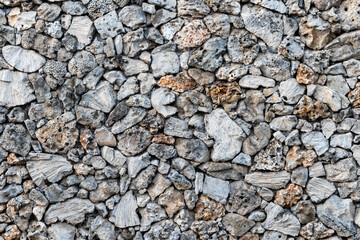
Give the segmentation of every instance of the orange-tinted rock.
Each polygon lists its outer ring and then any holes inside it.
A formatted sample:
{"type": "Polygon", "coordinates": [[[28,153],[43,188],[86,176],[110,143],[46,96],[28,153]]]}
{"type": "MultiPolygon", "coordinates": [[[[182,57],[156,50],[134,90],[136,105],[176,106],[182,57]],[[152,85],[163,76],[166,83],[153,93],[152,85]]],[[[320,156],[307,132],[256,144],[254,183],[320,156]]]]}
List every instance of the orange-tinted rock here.
{"type": "Polygon", "coordinates": [[[3,240],[11,240],[20,239],[21,232],[20,231],[16,225],[13,225],[8,231],[3,234],[2,233],[2,237],[5,239],[3,240]]]}
{"type": "Polygon", "coordinates": [[[18,165],[23,164],[25,163],[25,159],[22,157],[17,157],[14,153],[10,153],[7,158],[7,160],[8,164],[13,165],[18,165]]]}
{"type": "Polygon", "coordinates": [[[171,88],[173,90],[179,92],[184,92],[191,89],[195,88],[196,84],[196,83],[188,74],[184,69],[182,72],[178,73],[175,77],[172,75],[168,75],[161,78],[158,82],[158,86],[163,87],[171,88]]]}
{"type": "Polygon", "coordinates": [[[226,83],[218,82],[209,87],[206,90],[206,94],[210,97],[213,102],[213,103],[220,104],[237,102],[241,97],[242,99],[242,92],[239,85],[235,82],[231,83],[226,83]]]}
{"type": "Polygon", "coordinates": [[[203,44],[206,40],[210,38],[211,35],[209,31],[205,25],[202,20],[194,20],[185,26],[175,35],[174,40],[180,50],[183,50],[199,46],[203,44]]]}
{"type": "Polygon", "coordinates": [[[350,101],[352,105],[352,107],[357,108],[359,108],[360,106],[360,85],[359,83],[357,84],[355,89],[349,92],[347,96],[350,101]]]}
{"type": "Polygon", "coordinates": [[[299,146],[293,146],[289,151],[286,156],[286,166],[285,168],[287,171],[291,171],[297,167],[297,166],[302,165],[305,167],[309,167],[310,166],[316,161],[317,157],[317,156],[314,150],[301,150],[299,146]]]}
{"type": "Polygon", "coordinates": [[[304,64],[300,64],[300,65],[297,71],[297,75],[296,77],[297,81],[301,84],[312,84],[316,83],[316,81],[318,77],[317,75],[311,68],[304,64]]]}
{"type": "Polygon", "coordinates": [[[311,121],[315,121],[319,118],[326,118],[330,116],[330,112],[328,107],[325,103],[317,101],[315,102],[309,97],[307,96],[302,97],[299,102],[295,107],[295,109],[294,114],[298,117],[302,119],[306,119],[311,121]]]}
{"type": "Polygon", "coordinates": [[[164,117],[160,114],[154,109],[151,109],[153,110],[148,111],[147,115],[140,123],[139,122],[140,126],[147,128],[150,132],[152,134],[156,134],[158,131],[164,127],[164,117]]]}
{"type": "Polygon", "coordinates": [[[275,203],[283,207],[291,207],[297,203],[300,199],[302,196],[303,192],[302,187],[299,186],[294,184],[289,184],[287,188],[286,189],[282,189],[278,191],[275,197],[275,203]]]}
{"type": "Polygon", "coordinates": [[[209,220],[213,220],[221,217],[225,215],[225,209],[222,204],[216,202],[210,199],[206,196],[205,195],[201,195],[198,201],[194,210],[196,214],[195,215],[195,219],[198,220],[202,219],[206,221],[209,220]]]}
{"type": "Polygon", "coordinates": [[[160,134],[158,135],[154,137],[153,136],[152,142],[155,143],[162,143],[170,145],[173,145],[175,142],[175,138],[171,136],[168,136],[164,134],[160,134]]]}
{"type": "Polygon", "coordinates": [[[91,154],[92,153],[96,153],[98,149],[97,147],[97,143],[94,136],[90,130],[86,129],[83,133],[80,134],[80,142],[83,147],[87,152],[91,154]]]}
{"type": "Polygon", "coordinates": [[[170,218],[172,218],[176,212],[177,212],[185,207],[184,197],[181,193],[181,192],[177,190],[176,191],[174,187],[169,187],[164,193],[159,196],[158,203],[159,205],[164,206],[167,213],[170,218]]]}

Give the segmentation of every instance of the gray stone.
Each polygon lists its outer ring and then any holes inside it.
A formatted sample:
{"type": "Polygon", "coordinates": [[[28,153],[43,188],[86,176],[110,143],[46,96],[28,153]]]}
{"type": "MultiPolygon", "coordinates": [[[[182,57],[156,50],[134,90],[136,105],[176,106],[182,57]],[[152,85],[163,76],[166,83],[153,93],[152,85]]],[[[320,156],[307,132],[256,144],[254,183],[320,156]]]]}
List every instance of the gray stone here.
{"type": "Polygon", "coordinates": [[[296,116],[292,115],[286,115],[288,116],[283,116],[275,118],[270,122],[270,128],[274,130],[275,131],[290,131],[295,127],[297,123],[297,119],[296,116]]]}
{"type": "Polygon", "coordinates": [[[120,68],[125,72],[123,73],[127,76],[138,75],[136,74],[147,72],[149,69],[149,65],[144,62],[140,60],[130,58],[123,56],[121,58],[120,64],[120,68]]]}
{"type": "Polygon", "coordinates": [[[5,187],[4,189],[0,190],[0,203],[5,204],[11,199],[17,196],[23,192],[23,189],[21,185],[13,185],[13,184],[5,187]]]}
{"type": "MultiPolygon", "coordinates": [[[[72,18],[72,19],[70,27],[66,33],[65,32],[65,36],[67,35],[71,35],[76,37],[77,41],[77,48],[78,50],[83,49],[83,48],[91,43],[93,38],[93,34],[95,30],[93,23],[88,16],[76,16],[72,18]]],[[[78,73],[81,74],[81,72],[78,73]]]]}
{"type": "Polygon", "coordinates": [[[175,114],[177,111],[176,107],[166,105],[173,103],[175,100],[175,95],[170,89],[166,88],[158,88],[152,92],[151,99],[151,103],[154,109],[165,117],[168,117],[175,114]]]}
{"type": "Polygon", "coordinates": [[[124,132],[125,130],[130,128],[138,123],[142,120],[143,120],[147,113],[145,109],[136,107],[132,107],[134,108],[130,108],[130,109],[126,116],[112,126],[111,131],[114,134],[118,134],[124,132]]]}
{"type": "Polygon", "coordinates": [[[173,74],[178,73],[180,69],[180,65],[179,58],[175,51],[174,52],[174,47],[171,45],[167,46],[165,45],[157,48],[152,51],[152,59],[151,68],[153,72],[154,77],[160,77],[164,76],[168,74],[173,74]],[[164,64],[165,61],[168,64],[164,64]]]}
{"type": "Polygon", "coordinates": [[[95,57],[89,52],[85,51],[80,51],[75,54],[73,58],[69,61],[68,68],[70,73],[77,76],[79,78],[81,78],[94,69],[97,65],[95,61],[95,57]]]}
{"type": "Polygon", "coordinates": [[[294,61],[295,60],[300,60],[304,54],[304,49],[305,45],[303,41],[300,37],[290,37],[288,36],[282,41],[278,49],[278,53],[281,54],[286,57],[290,60],[294,61]]]}
{"type": "Polygon", "coordinates": [[[122,197],[119,203],[114,210],[114,212],[112,216],[114,224],[118,227],[121,228],[126,228],[128,227],[140,225],[140,220],[136,212],[137,206],[136,202],[136,198],[133,195],[132,191],[129,191],[122,197]]]}
{"type": "Polygon", "coordinates": [[[226,181],[216,178],[211,177],[206,175],[205,178],[204,182],[203,191],[202,192],[211,198],[222,203],[225,203],[228,196],[230,192],[230,185],[228,181],[226,181]]]}
{"type": "Polygon", "coordinates": [[[118,142],[118,148],[124,155],[129,156],[133,156],[143,151],[150,145],[152,136],[151,135],[149,131],[142,127],[138,126],[133,127],[126,130],[121,134],[117,136],[118,142]]]}
{"type": "Polygon", "coordinates": [[[112,38],[119,34],[119,33],[124,31],[122,23],[119,20],[117,15],[115,11],[112,11],[101,17],[96,19],[94,22],[95,27],[99,34],[100,34],[101,38],[105,39],[108,37],[112,37],[112,38]]]}
{"type": "Polygon", "coordinates": [[[219,108],[214,110],[210,114],[206,115],[204,119],[205,125],[206,130],[209,135],[215,139],[215,143],[211,156],[212,160],[217,161],[225,161],[233,159],[241,150],[242,142],[245,137],[243,130],[233,121],[229,117],[224,110],[219,108]]]}
{"type": "Polygon", "coordinates": [[[311,179],[308,183],[306,187],[306,191],[307,193],[310,197],[312,202],[318,203],[331,196],[336,190],[336,189],[333,183],[325,179],[316,177],[311,179]]]}
{"type": "Polygon", "coordinates": [[[164,129],[164,133],[167,135],[172,136],[183,138],[191,138],[193,134],[192,135],[192,131],[189,128],[188,123],[183,120],[177,119],[179,118],[170,117],[169,119],[165,121],[164,129]]]}
{"type": "Polygon", "coordinates": [[[254,161],[255,164],[252,167],[253,170],[259,170],[278,171],[283,170],[285,166],[285,162],[284,159],[282,155],[283,147],[282,143],[274,138],[269,142],[265,150],[262,150],[255,156],[254,161]]]}
{"type": "Polygon", "coordinates": [[[233,236],[240,237],[242,236],[250,230],[255,224],[255,222],[248,219],[240,215],[232,213],[229,213],[224,216],[222,220],[222,224],[224,225],[226,230],[233,236]]]}
{"type": "Polygon", "coordinates": [[[314,94],[314,98],[319,101],[326,103],[331,109],[331,110],[335,111],[335,112],[348,107],[350,103],[350,101],[342,94],[336,91],[335,91],[328,87],[324,86],[317,86],[314,94]]]}
{"type": "Polygon", "coordinates": [[[158,205],[158,204],[150,202],[150,203],[147,204],[145,208],[140,209],[141,221],[141,225],[140,230],[142,231],[146,231],[150,229],[151,225],[153,222],[157,222],[166,218],[167,216],[165,210],[158,205]]]}
{"type": "Polygon", "coordinates": [[[333,195],[327,200],[322,204],[317,205],[317,214],[322,223],[323,223],[328,227],[334,229],[338,235],[344,237],[348,237],[356,233],[356,229],[353,222],[354,218],[355,211],[355,207],[350,199],[340,199],[337,195],[333,195]]]}
{"type": "Polygon", "coordinates": [[[301,136],[301,140],[304,145],[307,149],[314,149],[316,152],[318,156],[319,156],[325,153],[329,148],[329,144],[327,140],[321,132],[319,132],[313,131],[315,132],[310,132],[302,134],[301,136]]]}
{"type": "Polygon", "coordinates": [[[96,190],[95,191],[91,191],[89,195],[89,199],[94,203],[97,203],[102,202],[106,200],[115,194],[118,194],[120,190],[119,185],[117,180],[107,180],[109,181],[104,181],[99,184],[98,185],[96,190]]]}
{"type": "Polygon", "coordinates": [[[129,32],[123,36],[122,40],[123,42],[123,52],[129,57],[134,57],[143,51],[148,49],[151,45],[147,40],[145,37],[144,33],[145,33],[143,28],[137,29],[139,30],[129,32]]]}
{"type": "Polygon", "coordinates": [[[202,163],[209,161],[210,157],[210,153],[206,145],[201,140],[197,139],[190,139],[178,138],[176,141],[175,145],[177,152],[179,156],[184,158],[190,160],[202,163]]]}
{"type": "Polygon", "coordinates": [[[344,134],[336,134],[331,136],[330,142],[330,146],[333,147],[340,147],[346,149],[350,149],[352,145],[353,136],[352,133],[348,133],[344,134]]]}
{"type": "Polygon", "coordinates": [[[269,203],[265,209],[266,213],[267,213],[267,217],[264,223],[263,222],[263,227],[268,230],[271,230],[280,232],[284,234],[292,236],[296,236],[298,235],[300,230],[300,225],[301,227],[299,220],[292,214],[287,210],[284,209],[278,205],[277,205],[273,203],[269,203]]]}
{"type": "Polygon", "coordinates": [[[169,11],[165,9],[160,9],[155,12],[155,14],[151,15],[151,22],[152,24],[155,28],[163,24],[168,22],[176,17],[176,13],[169,11]]]}
{"type": "Polygon", "coordinates": [[[355,161],[351,158],[347,158],[337,162],[334,164],[329,164],[325,165],[326,177],[329,180],[335,182],[344,182],[353,181],[357,179],[357,167],[355,161]]]}
{"type": "Polygon", "coordinates": [[[260,76],[246,75],[247,76],[242,77],[239,82],[239,85],[244,88],[257,89],[260,87],[269,88],[274,87],[275,85],[275,81],[272,79],[260,76]]]}
{"type": "Polygon", "coordinates": [[[46,154],[40,153],[42,154],[30,154],[28,162],[27,160],[26,166],[33,181],[37,186],[41,186],[43,184],[47,181],[54,183],[60,181],[64,177],[71,174],[73,171],[71,163],[61,156],[60,155],[46,154]]]}
{"type": "Polygon", "coordinates": [[[177,155],[177,151],[176,150],[173,146],[165,144],[161,144],[153,143],[147,148],[148,153],[156,157],[161,160],[165,161],[174,157],[177,155]]]}
{"type": "Polygon", "coordinates": [[[263,75],[266,77],[275,79],[277,81],[283,81],[287,80],[291,77],[290,70],[290,62],[284,57],[280,55],[271,53],[269,52],[265,52],[267,53],[259,54],[259,55],[254,62],[254,66],[260,69],[263,75]]]}
{"type": "Polygon", "coordinates": [[[211,38],[205,42],[203,46],[193,52],[190,56],[188,63],[190,67],[200,68],[206,71],[214,71],[220,67],[223,61],[223,59],[222,54],[225,53],[226,49],[226,41],[218,37],[214,37],[216,38],[211,38]]]}
{"type": "Polygon", "coordinates": [[[20,124],[10,124],[5,126],[5,129],[4,129],[0,138],[0,147],[1,147],[7,151],[18,154],[24,156],[26,156],[29,152],[31,148],[30,144],[31,138],[31,137],[28,131],[20,124]]]}
{"type": "Polygon", "coordinates": [[[263,40],[271,49],[277,49],[281,42],[284,29],[283,24],[282,18],[279,14],[269,11],[264,8],[257,6],[247,4],[242,7],[241,16],[244,21],[245,27],[247,30],[263,40]]]}
{"type": "Polygon", "coordinates": [[[130,5],[132,6],[127,6],[123,7],[119,13],[119,18],[122,23],[128,27],[134,29],[145,23],[146,23],[146,17],[141,8],[141,7],[134,5],[130,5]]]}
{"type": "Polygon", "coordinates": [[[232,62],[237,63],[245,63],[243,64],[248,65],[250,64],[254,61],[258,54],[260,49],[259,45],[257,42],[257,37],[253,34],[250,33],[244,29],[233,29],[228,39],[227,45],[227,49],[232,62]]]}
{"type": "Polygon", "coordinates": [[[116,240],[115,227],[108,221],[100,216],[98,216],[92,221],[90,230],[94,233],[95,237],[96,235],[99,239],[100,240],[116,240]]]}
{"type": "Polygon", "coordinates": [[[184,16],[199,17],[203,17],[210,13],[210,9],[203,1],[199,0],[193,0],[187,1],[189,0],[179,0],[177,3],[177,8],[179,16],[183,17],[184,16]]]}
{"type": "Polygon", "coordinates": [[[53,4],[43,3],[37,8],[37,14],[39,17],[40,18],[47,21],[53,21],[60,15],[61,9],[57,4],[53,4]]]}
{"type": "Polygon", "coordinates": [[[286,103],[291,104],[296,104],[300,99],[303,95],[305,91],[305,87],[304,85],[300,85],[295,78],[290,78],[289,80],[281,82],[280,84],[279,91],[281,97],[286,103]]]}
{"type": "Polygon", "coordinates": [[[264,187],[272,189],[280,189],[285,187],[290,180],[290,175],[288,172],[284,171],[279,171],[281,172],[257,172],[249,173],[245,175],[245,181],[255,186],[260,187],[264,187]]]}
{"type": "Polygon", "coordinates": [[[75,238],[76,228],[73,226],[69,224],[63,223],[55,223],[57,224],[52,224],[48,229],[48,233],[51,239],[58,240],[71,240],[75,238]]]}
{"type": "Polygon", "coordinates": [[[61,203],[58,203],[49,207],[45,214],[45,223],[48,224],[54,223],[58,221],[65,221],[71,224],[77,224],[82,223],[85,219],[85,214],[94,212],[95,207],[93,203],[86,199],[73,198],[61,203]]]}

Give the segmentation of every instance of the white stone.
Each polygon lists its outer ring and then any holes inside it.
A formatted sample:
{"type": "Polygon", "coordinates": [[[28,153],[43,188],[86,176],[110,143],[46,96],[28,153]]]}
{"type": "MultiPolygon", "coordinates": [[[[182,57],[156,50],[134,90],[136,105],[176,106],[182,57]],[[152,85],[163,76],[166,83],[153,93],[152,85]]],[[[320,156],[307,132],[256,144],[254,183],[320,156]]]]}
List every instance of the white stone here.
{"type": "Polygon", "coordinates": [[[289,104],[296,104],[303,95],[305,91],[306,87],[304,85],[300,85],[295,78],[291,78],[290,80],[284,81],[280,83],[279,92],[281,97],[284,101],[285,102],[289,104]]]}
{"type": "Polygon", "coordinates": [[[24,12],[20,12],[20,8],[16,7],[18,8],[13,8],[8,14],[8,21],[9,25],[19,31],[27,30],[28,29],[34,26],[36,22],[35,18],[36,16],[36,12],[34,11],[24,12]]]}
{"type": "Polygon", "coordinates": [[[92,108],[96,110],[99,110],[107,113],[110,112],[115,105],[115,93],[113,89],[111,84],[105,81],[104,81],[97,86],[95,90],[90,91],[83,95],[81,100],[79,104],[80,105],[92,108]]]}
{"type": "Polygon", "coordinates": [[[307,193],[310,197],[312,202],[318,203],[331,196],[336,190],[335,185],[327,180],[323,178],[316,178],[316,177],[311,179],[308,183],[306,187],[306,191],[307,193]]]}
{"type": "Polygon", "coordinates": [[[266,88],[270,88],[275,86],[275,81],[272,79],[260,76],[247,75],[243,77],[242,77],[239,82],[239,85],[244,88],[256,89],[260,87],[260,86],[266,88]]]}
{"type": "Polygon", "coordinates": [[[2,49],[2,53],[4,58],[7,62],[9,64],[13,67],[20,71],[26,72],[31,73],[29,72],[34,72],[41,68],[45,63],[46,61],[44,57],[32,50],[26,50],[18,46],[6,45],[8,46],[3,47],[2,49]]]}
{"type": "Polygon", "coordinates": [[[220,180],[222,179],[215,178],[205,175],[205,178],[202,192],[207,195],[211,198],[222,203],[225,203],[230,191],[230,185],[228,181],[220,180]]]}
{"type": "Polygon", "coordinates": [[[125,228],[140,225],[140,220],[136,212],[137,206],[136,199],[133,195],[132,191],[129,191],[122,197],[119,203],[116,207],[113,214],[112,218],[115,225],[120,228],[125,228]]]}
{"type": "Polygon", "coordinates": [[[76,16],[72,18],[72,22],[69,29],[66,33],[72,35],[76,37],[78,41],[78,48],[79,50],[90,44],[92,40],[93,36],[92,36],[95,29],[94,28],[93,23],[88,16],[76,16]]]}
{"type": "Polygon", "coordinates": [[[328,150],[329,146],[329,144],[327,140],[321,132],[313,131],[314,132],[305,133],[301,135],[301,140],[306,148],[309,149],[314,149],[319,157],[321,155],[323,154],[328,150]]]}

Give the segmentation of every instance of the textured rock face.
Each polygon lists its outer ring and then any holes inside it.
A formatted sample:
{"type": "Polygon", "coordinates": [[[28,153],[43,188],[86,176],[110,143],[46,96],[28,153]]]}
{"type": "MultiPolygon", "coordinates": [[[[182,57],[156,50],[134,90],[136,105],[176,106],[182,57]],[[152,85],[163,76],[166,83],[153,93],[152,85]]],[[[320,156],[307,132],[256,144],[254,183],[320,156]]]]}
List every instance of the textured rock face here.
{"type": "Polygon", "coordinates": [[[110,240],[166,240],[318,240],[360,239],[360,82],[360,13],[358,0],[81,0],[0,0],[0,240],[83,240],[87,239],[110,240]]]}

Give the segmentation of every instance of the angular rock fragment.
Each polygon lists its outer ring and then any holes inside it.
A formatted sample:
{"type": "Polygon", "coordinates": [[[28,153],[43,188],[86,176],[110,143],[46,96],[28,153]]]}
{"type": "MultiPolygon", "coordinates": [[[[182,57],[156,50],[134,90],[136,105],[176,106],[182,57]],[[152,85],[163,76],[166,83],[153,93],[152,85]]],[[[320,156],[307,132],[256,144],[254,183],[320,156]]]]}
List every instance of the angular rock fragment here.
{"type": "Polygon", "coordinates": [[[215,200],[220,202],[221,203],[225,202],[229,194],[230,190],[230,185],[228,181],[224,181],[220,179],[211,177],[209,176],[205,176],[203,191],[204,194],[215,200]]]}
{"type": "Polygon", "coordinates": [[[89,17],[85,16],[76,16],[72,18],[72,21],[70,27],[66,33],[65,35],[69,34],[76,37],[78,43],[77,49],[82,49],[86,46],[90,44],[93,38],[93,34],[95,29],[92,22],[89,17]]]}
{"type": "Polygon", "coordinates": [[[184,158],[190,160],[202,163],[208,161],[210,157],[210,155],[209,151],[207,147],[201,140],[197,139],[190,139],[178,138],[176,141],[175,145],[177,152],[179,156],[184,158]]]}
{"type": "Polygon", "coordinates": [[[263,75],[266,77],[275,79],[277,81],[284,81],[290,78],[291,77],[290,70],[290,62],[284,57],[277,54],[273,54],[269,52],[263,54],[259,54],[259,55],[254,62],[254,66],[260,69],[263,75]]]}
{"type": "Polygon", "coordinates": [[[322,18],[313,16],[314,15],[310,15],[303,17],[300,22],[299,27],[300,36],[304,38],[306,44],[309,48],[318,50],[323,48],[331,39],[332,38],[331,27],[330,23],[326,22],[322,18]]]}
{"type": "Polygon", "coordinates": [[[115,225],[118,227],[123,228],[140,225],[140,220],[136,212],[137,206],[136,202],[136,198],[133,195],[132,191],[128,191],[121,199],[121,200],[117,206],[116,206],[112,217],[115,225]]]}
{"type": "Polygon", "coordinates": [[[173,103],[175,100],[175,94],[168,89],[164,88],[159,88],[152,92],[151,99],[151,103],[155,110],[161,114],[165,117],[171,116],[177,112],[176,108],[172,106],[168,106],[166,105],[173,103]]]}
{"type": "Polygon", "coordinates": [[[260,48],[257,42],[257,37],[249,32],[243,29],[233,29],[230,34],[228,39],[227,48],[230,57],[232,62],[237,63],[242,63],[246,65],[248,65],[252,63],[258,55],[260,48]]]}
{"type": "Polygon", "coordinates": [[[100,34],[100,35],[104,40],[108,37],[114,37],[123,31],[123,27],[122,23],[118,20],[118,17],[115,11],[111,11],[105,15],[95,20],[94,23],[96,29],[100,34]]]}
{"type": "Polygon", "coordinates": [[[29,152],[31,148],[30,144],[31,138],[31,137],[28,131],[20,124],[10,124],[5,126],[5,129],[4,129],[0,138],[0,145],[4,150],[24,156],[26,156],[29,152]]]}
{"type": "Polygon", "coordinates": [[[180,50],[184,50],[202,45],[206,40],[210,38],[211,34],[210,33],[203,22],[204,21],[198,20],[194,20],[192,21],[186,25],[175,35],[174,40],[180,50]]]}
{"type": "Polygon", "coordinates": [[[313,148],[316,152],[318,156],[322,155],[323,154],[328,150],[329,146],[329,144],[327,140],[321,132],[318,132],[315,131],[307,133],[301,135],[301,140],[304,145],[307,149],[311,149],[313,148]]]}
{"type": "Polygon", "coordinates": [[[255,224],[255,222],[248,219],[240,215],[232,213],[228,213],[223,217],[222,222],[224,225],[226,230],[233,236],[240,237],[242,236],[252,228],[255,224]]]}
{"type": "Polygon", "coordinates": [[[290,179],[290,175],[288,172],[284,171],[279,171],[281,172],[257,172],[249,173],[245,175],[245,180],[246,182],[258,187],[264,187],[272,189],[280,189],[286,186],[290,179]]]}
{"type": "Polygon", "coordinates": [[[242,7],[241,16],[244,21],[245,27],[247,30],[263,40],[271,49],[277,49],[281,42],[284,29],[283,25],[283,21],[280,15],[267,10],[264,8],[253,5],[247,4],[242,7]]]}
{"type": "Polygon", "coordinates": [[[85,220],[85,215],[94,212],[95,207],[93,203],[86,199],[74,198],[61,203],[58,203],[49,207],[45,214],[45,223],[49,224],[54,223],[58,221],[65,221],[73,225],[81,223],[85,220]]]}
{"type": "Polygon", "coordinates": [[[229,160],[233,158],[240,152],[241,148],[242,142],[245,136],[243,130],[234,122],[230,118],[223,109],[216,109],[211,113],[205,116],[204,121],[206,130],[209,135],[215,139],[215,143],[211,156],[212,160],[217,161],[225,161],[229,160]]]}
{"type": "Polygon", "coordinates": [[[316,203],[320,202],[325,199],[326,199],[332,195],[336,190],[334,184],[325,179],[321,178],[312,178],[308,183],[306,189],[306,191],[309,195],[312,201],[316,203]]]}
{"type": "Polygon", "coordinates": [[[242,77],[239,82],[239,85],[244,88],[258,89],[260,86],[266,88],[270,88],[275,86],[275,81],[269,78],[264,77],[260,76],[247,75],[243,77],[242,77]]]}
{"type": "Polygon", "coordinates": [[[141,152],[147,148],[150,145],[152,136],[151,135],[149,131],[142,127],[133,127],[126,130],[120,135],[118,137],[118,148],[124,155],[129,156],[133,156],[141,152]]]}

